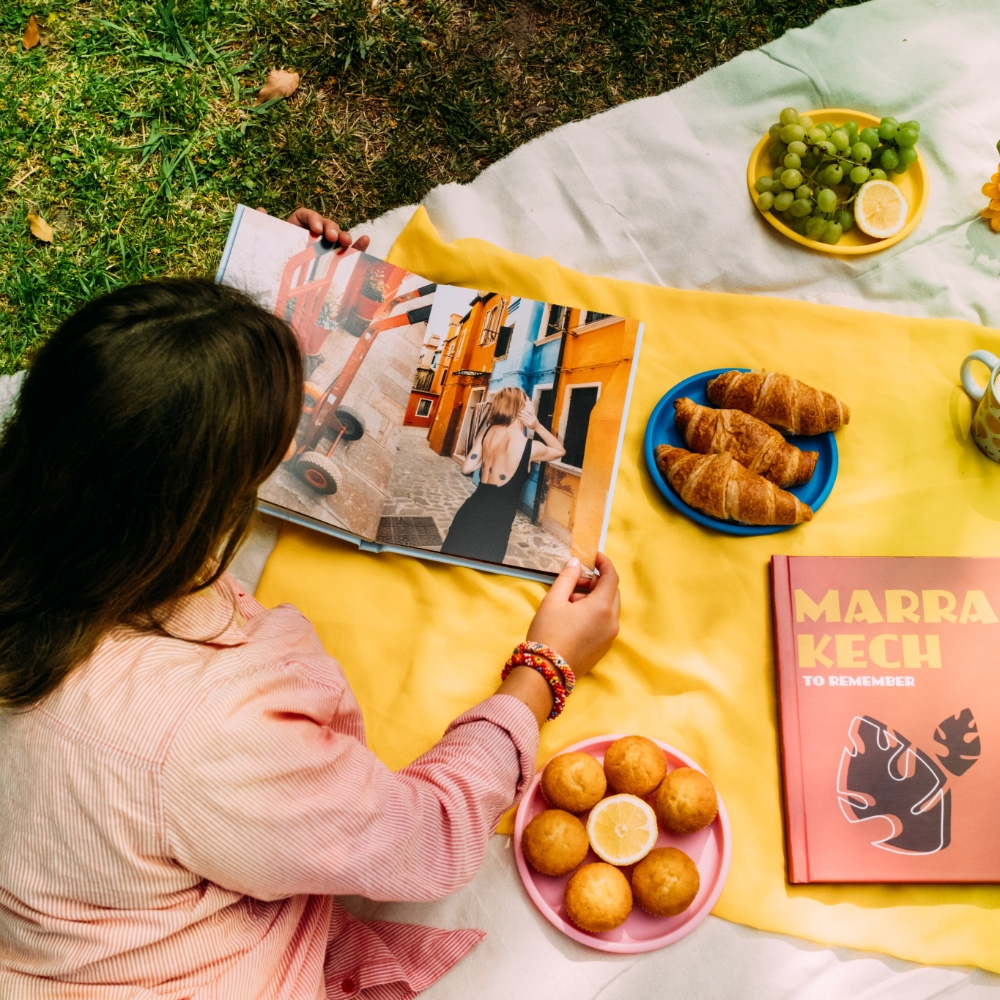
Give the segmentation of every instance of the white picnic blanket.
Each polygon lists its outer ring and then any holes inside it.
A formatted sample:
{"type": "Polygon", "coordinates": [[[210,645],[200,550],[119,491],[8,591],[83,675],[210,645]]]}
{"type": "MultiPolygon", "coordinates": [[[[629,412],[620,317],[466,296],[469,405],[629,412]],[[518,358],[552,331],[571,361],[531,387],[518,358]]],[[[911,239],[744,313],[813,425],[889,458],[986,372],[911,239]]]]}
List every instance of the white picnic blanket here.
{"type": "MultiPolygon", "coordinates": [[[[443,238],[478,237],[529,256],[547,256],[583,272],[679,287],[779,296],[920,316],[953,317],[1000,328],[1000,240],[979,217],[981,186],[997,168],[1000,122],[1000,0],[873,0],[867,4],[829,13],[813,24],[711,71],[685,86],[555,130],[521,147],[468,185],[444,184],[422,201],[443,238]],[[929,173],[931,197],[923,221],[908,240],[877,254],[842,259],[809,251],[780,236],[759,218],[745,190],[749,153],[783,106],[800,108],[838,107],[918,119],[922,126],[919,148],[929,173]]],[[[348,904],[363,916],[485,929],[488,937],[468,957],[423,995],[429,1000],[509,1000],[511,996],[614,1000],[676,996],[696,1000],[837,1000],[841,998],[998,1000],[1000,978],[978,970],[934,968],[761,932],[710,917],[695,933],[666,949],[640,956],[609,956],[566,939],[539,916],[520,886],[508,837],[494,836],[484,866],[469,888],[435,904],[381,904],[349,899],[348,904]]],[[[416,206],[405,206],[353,230],[372,235],[372,252],[384,256],[416,206]]],[[[233,569],[251,585],[258,579],[273,540],[266,532],[256,535],[233,569]]],[[[997,351],[1000,344],[984,332],[983,346],[997,351]]]]}

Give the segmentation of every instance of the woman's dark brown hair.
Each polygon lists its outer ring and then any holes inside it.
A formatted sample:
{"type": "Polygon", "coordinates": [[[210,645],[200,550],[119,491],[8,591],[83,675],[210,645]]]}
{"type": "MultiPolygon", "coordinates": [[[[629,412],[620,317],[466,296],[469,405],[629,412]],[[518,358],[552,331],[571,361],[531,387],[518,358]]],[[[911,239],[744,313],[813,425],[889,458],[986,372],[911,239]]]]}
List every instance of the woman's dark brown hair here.
{"type": "Polygon", "coordinates": [[[205,279],[154,282],[120,289],[89,304],[67,319],[39,352],[24,381],[13,415],[0,432],[0,706],[27,706],[54,689],[72,669],[91,654],[104,633],[118,624],[150,625],[154,610],[216,579],[229,563],[252,518],[257,488],[278,465],[295,431],[301,407],[302,371],[298,345],[290,328],[243,294],[205,279]]]}

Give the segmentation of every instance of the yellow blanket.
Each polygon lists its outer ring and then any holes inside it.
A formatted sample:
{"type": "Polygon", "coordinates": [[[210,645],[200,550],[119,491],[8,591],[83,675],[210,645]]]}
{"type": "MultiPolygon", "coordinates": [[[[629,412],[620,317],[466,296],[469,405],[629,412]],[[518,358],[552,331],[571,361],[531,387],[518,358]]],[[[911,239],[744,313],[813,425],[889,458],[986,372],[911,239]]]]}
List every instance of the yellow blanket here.
{"type": "MultiPolygon", "coordinates": [[[[659,288],[581,275],[547,260],[521,258],[474,239],[445,245],[420,209],[392,248],[391,260],[438,282],[501,290],[643,319],[646,325],[606,549],[622,576],[622,630],[614,649],[594,673],[581,681],[563,716],[543,729],[540,764],[570,743],[602,733],[635,732],[660,738],[694,757],[716,781],[731,818],[734,850],[728,883],[714,912],[725,919],[827,943],[877,950],[924,963],[976,965],[1000,973],[1000,888],[983,886],[789,886],[785,880],[768,569],[770,554],[887,555],[1000,555],[1000,466],[982,457],[969,437],[972,405],[958,384],[959,362],[975,347],[1000,351],[997,332],[956,321],[911,319],[777,299],[659,288]],[[664,391],[693,373],[728,365],[779,370],[835,393],[851,406],[851,425],[839,432],[840,472],[831,496],[812,523],[774,536],[731,537],[699,527],[664,503],[645,468],[641,448],[646,418],[664,391]]],[[[266,605],[291,601],[313,620],[329,651],[341,661],[364,711],[371,748],[394,769],[430,747],[453,717],[495,689],[500,666],[523,633],[544,591],[537,584],[390,555],[369,555],[324,536],[287,525],[257,592],[266,605]]]]}

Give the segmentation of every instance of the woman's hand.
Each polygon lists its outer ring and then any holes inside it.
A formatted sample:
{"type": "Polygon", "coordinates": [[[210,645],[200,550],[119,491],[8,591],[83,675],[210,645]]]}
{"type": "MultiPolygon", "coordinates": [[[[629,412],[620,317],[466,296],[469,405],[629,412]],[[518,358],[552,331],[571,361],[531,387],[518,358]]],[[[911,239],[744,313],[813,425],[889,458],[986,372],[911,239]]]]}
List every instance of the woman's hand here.
{"type": "Polygon", "coordinates": [[[538,429],[539,421],[536,413],[530,401],[525,403],[518,415],[519,420],[525,428],[534,431],[538,429]]]}
{"type": "Polygon", "coordinates": [[[619,630],[620,593],[618,575],[609,559],[600,552],[596,558],[596,567],[600,575],[590,579],[587,592],[578,591],[582,570],[579,560],[571,559],[560,573],[542,602],[528,630],[527,639],[544,643],[562,656],[578,677],[586,675],[609,649],[619,630]]]}
{"type": "MultiPolygon", "coordinates": [[[[608,650],[618,633],[620,598],[617,573],[610,561],[602,554],[598,554],[596,564],[601,576],[590,579],[588,591],[578,591],[582,568],[578,559],[571,559],[557,578],[544,599],[528,630],[527,639],[547,645],[565,659],[578,678],[588,673],[608,650]]],[[[543,676],[531,667],[515,667],[496,692],[517,698],[529,706],[540,726],[551,712],[553,701],[552,692],[543,676]]]]}
{"type": "MultiPolygon", "coordinates": [[[[370,240],[369,236],[362,236],[352,244],[350,234],[341,230],[338,224],[331,219],[324,218],[320,213],[300,206],[288,216],[287,221],[302,228],[307,229],[317,236],[322,236],[330,243],[345,248],[351,246],[355,249],[362,252],[369,246],[370,240]]],[[[262,207],[256,210],[267,213],[262,207]]]]}

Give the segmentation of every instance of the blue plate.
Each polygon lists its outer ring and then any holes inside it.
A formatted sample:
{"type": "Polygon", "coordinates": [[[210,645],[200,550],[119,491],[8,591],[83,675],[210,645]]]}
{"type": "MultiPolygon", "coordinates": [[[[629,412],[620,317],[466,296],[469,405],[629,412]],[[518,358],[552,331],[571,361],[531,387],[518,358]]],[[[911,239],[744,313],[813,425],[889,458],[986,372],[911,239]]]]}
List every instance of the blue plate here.
{"type": "MultiPolygon", "coordinates": [[[[724,533],[743,536],[771,534],[786,530],[794,525],[757,526],[719,520],[705,515],[683,502],[670,486],[657,467],[654,455],[655,446],[662,444],[683,448],[688,448],[674,421],[674,400],[686,396],[699,405],[712,406],[707,397],[706,388],[709,380],[729,370],[750,371],[746,368],[720,368],[693,375],[674,386],[657,403],[647,423],[644,446],[647,466],[654,482],[669,503],[682,513],[698,523],[724,533]]],[[[832,432],[814,436],[788,436],[788,442],[803,450],[819,452],[814,473],[807,483],[791,488],[790,492],[812,508],[814,512],[825,502],[833,487],[838,471],[838,449],[832,432]]]]}

